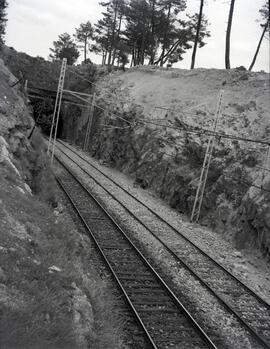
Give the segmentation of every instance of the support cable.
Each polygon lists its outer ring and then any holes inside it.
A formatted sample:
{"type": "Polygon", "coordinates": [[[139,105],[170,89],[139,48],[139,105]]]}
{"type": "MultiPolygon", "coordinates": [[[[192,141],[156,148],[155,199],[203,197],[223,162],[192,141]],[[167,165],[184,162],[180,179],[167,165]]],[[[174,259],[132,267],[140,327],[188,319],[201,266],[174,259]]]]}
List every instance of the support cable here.
{"type": "MultiPolygon", "coordinates": [[[[134,128],[140,124],[147,125],[147,124],[152,125],[163,128],[167,128],[175,130],[179,132],[183,132],[187,135],[192,134],[196,134],[200,136],[208,136],[221,139],[226,139],[252,143],[259,144],[263,145],[268,147],[267,155],[267,159],[269,158],[270,148],[270,142],[268,141],[260,140],[249,138],[242,136],[237,136],[230,134],[214,132],[211,130],[196,126],[183,123],[183,128],[175,125],[168,125],[153,121],[141,118],[137,119],[132,122],[118,115],[114,112],[110,112],[111,115],[131,125],[127,127],[120,127],[108,125],[101,125],[101,126],[112,129],[117,129],[115,128],[127,129],[133,126],[134,128]]],[[[265,172],[270,172],[270,169],[267,168],[267,161],[266,165],[261,167],[256,165],[256,168],[263,170],[262,179],[262,185],[260,186],[238,179],[225,173],[223,175],[245,185],[254,187],[263,191],[270,192],[270,190],[263,188],[263,182],[265,178],[265,172]]],[[[161,109],[174,112],[175,113],[186,113],[197,117],[198,115],[190,111],[191,110],[202,105],[205,105],[205,102],[200,104],[189,108],[185,110],[178,111],[174,109],[157,106],[153,107],[153,109],[161,109]]],[[[69,70],[69,72],[77,76],[82,80],[86,81],[92,85],[97,87],[97,84],[83,77],[79,74],[73,70],[69,70]]],[[[159,140],[165,143],[170,144],[167,140],[157,137],[153,137],[153,139],[159,140]]],[[[100,106],[95,103],[94,107],[107,112],[108,110],[100,106]]],[[[169,154],[163,151],[162,154],[171,157],[177,156],[177,152],[174,154],[169,154]]],[[[158,119],[155,121],[164,121],[169,122],[169,120],[165,119],[158,119]]],[[[71,95],[73,91],[64,90],[64,92],[69,92],[71,95]]],[[[106,103],[106,104],[114,106],[114,103],[106,103]]],[[[86,103],[88,101],[82,100],[86,103]]],[[[75,95],[75,90],[73,95],[75,95]]],[[[76,97],[79,98],[77,94],[76,97]]],[[[50,147],[50,141],[49,144],[50,147]]]]}
{"type": "MultiPolygon", "coordinates": [[[[236,140],[247,142],[250,142],[257,143],[265,145],[270,146],[270,142],[266,141],[262,141],[254,139],[236,136],[230,134],[220,133],[215,134],[219,137],[227,139],[236,140]]],[[[187,128],[189,127],[192,128],[188,130],[184,130],[188,133],[192,133],[200,135],[201,134],[209,135],[213,134],[210,130],[195,126],[186,124],[187,128]]],[[[147,120],[140,118],[142,119],[137,119],[142,122],[150,124],[163,127],[182,130],[182,129],[176,126],[168,125],[161,125],[157,123],[147,120]]],[[[98,85],[85,78],[84,78],[80,75],[72,70],[68,70],[72,73],[76,75],[82,79],[88,82],[94,86],[98,87],[98,85]]],[[[122,120],[131,124],[134,122],[130,122],[130,121],[119,116],[114,113],[111,114],[122,120]]],[[[171,110],[175,112],[175,110],[168,108],[160,107],[156,106],[158,107],[153,107],[153,109],[158,108],[167,110],[171,110]]],[[[96,104],[95,105],[97,108],[102,110],[105,111],[105,109],[96,104]]],[[[114,106],[114,104],[112,103],[107,103],[106,101],[106,104],[114,106]]],[[[187,113],[189,112],[184,110],[183,113],[187,113]]],[[[189,108],[191,109],[197,107],[197,106],[196,106],[189,108]]],[[[118,98],[117,94],[113,97],[118,98]]],[[[193,114],[191,115],[198,116],[197,114],[193,114]]],[[[199,105],[199,106],[205,104],[203,103],[199,105]]]]}

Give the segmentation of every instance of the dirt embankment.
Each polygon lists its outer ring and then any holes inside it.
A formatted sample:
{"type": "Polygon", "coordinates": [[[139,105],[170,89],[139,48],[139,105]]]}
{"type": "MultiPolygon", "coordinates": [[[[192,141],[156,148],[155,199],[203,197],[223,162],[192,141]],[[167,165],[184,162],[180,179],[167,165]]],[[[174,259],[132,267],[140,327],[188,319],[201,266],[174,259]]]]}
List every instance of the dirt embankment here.
{"type": "MultiPolygon", "coordinates": [[[[91,137],[90,151],[92,155],[129,174],[144,188],[150,188],[173,207],[184,213],[190,215],[207,144],[208,138],[201,129],[212,129],[218,93],[223,88],[222,115],[218,122],[217,131],[222,134],[270,142],[269,103],[269,73],[250,73],[240,68],[229,71],[198,69],[191,71],[175,69],[167,70],[150,67],[142,67],[123,73],[117,72],[102,79],[96,91],[98,95],[97,102],[106,112],[96,107],[91,137]]],[[[201,222],[225,234],[236,241],[241,248],[249,244],[253,245],[268,253],[270,245],[270,159],[266,160],[268,147],[262,144],[218,137],[216,140],[201,213],[201,222]]],[[[82,144],[84,126],[75,140],[82,144]]]]}
{"type": "Polygon", "coordinates": [[[0,347],[4,349],[17,348],[23,349],[40,348],[95,348],[121,348],[121,341],[117,333],[118,325],[113,325],[112,317],[113,313],[104,282],[100,280],[96,272],[91,265],[89,253],[91,246],[89,240],[77,231],[72,220],[56,195],[57,188],[47,160],[45,147],[41,135],[37,130],[33,130],[34,124],[20,86],[11,87],[16,79],[0,61],[0,230],[0,306],[1,310],[0,323],[0,347]]]}

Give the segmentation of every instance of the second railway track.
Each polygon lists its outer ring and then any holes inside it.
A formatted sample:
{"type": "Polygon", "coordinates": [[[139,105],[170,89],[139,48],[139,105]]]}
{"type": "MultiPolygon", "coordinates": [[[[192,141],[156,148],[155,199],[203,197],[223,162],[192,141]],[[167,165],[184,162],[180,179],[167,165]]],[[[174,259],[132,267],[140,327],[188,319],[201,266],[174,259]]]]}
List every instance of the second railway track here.
{"type": "MultiPolygon", "coordinates": [[[[65,144],[61,142],[59,149],[64,155],[76,164],[76,165],[109,193],[108,189],[92,174],[91,174],[79,163],[70,155],[72,154],[93,168],[96,172],[105,177],[126,194],[133,198],[137,205],[142,205],[148,210],[148,214],[160,219],[165,229],[159,229],[158,232],[151,226],[151,219],[146,221],[134,215],[129,208],[124,207],[166,247],[174,257],[180,261],[214,296],[233,314],[255,339],[258,343],[258,347],[270,348],[270,306],[262,299],[222,266],[190,241],[149,207],[132,195],[107,175],[86,159],[65,144]],[[172,247],[166,244],[166,236],[173,233],[178,235],[177,246],[172,247]]],[[[109,194],[122,205],[120,201],[113,193],[109,194]]]]}
{"type": "Polygon", "coordinates": [[[179,300],[128,237],[125,233],[110,216],[102,206],[66,167],[64,174],[62,170],[61,179],[57,178],[59,185],[66,194],[92,237],[124,295],[131,310],[138,323],[142,329],[147,340],[150,348],[160,349],[169,348],[181,349],[180,348],[192,349],[217,348],[211,340],[199,326],[179,300]]]}

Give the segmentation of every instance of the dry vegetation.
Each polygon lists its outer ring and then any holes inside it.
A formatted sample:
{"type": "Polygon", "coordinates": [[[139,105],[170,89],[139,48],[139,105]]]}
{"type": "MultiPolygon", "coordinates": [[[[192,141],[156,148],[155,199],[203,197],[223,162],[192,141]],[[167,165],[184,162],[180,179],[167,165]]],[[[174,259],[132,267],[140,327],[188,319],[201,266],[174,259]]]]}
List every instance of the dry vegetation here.
{"type": "MultiPolygon", "coordinates": [[[[91,143],[89,148],[91,155],[128,174],[143,188],[148,188],[179,211],[190,216],[207,145],[208,138],[202,130],[212,129],[218,93],[223,88],[224,94],[222,106],[222,115],[219,119],[217,130],[221,135],[225,133],[237,137],[249,138],[269,142],[269,75],[263,72],[253,73],[237,68],[229,71],[213,69],[197,69],[193,71],[177,69],[167,70],[154,67],[131,68],[127,73],[114,72],[98,82],[96,103],[108,112],[96,108],[91,136],[91,143]]],[[[201,223],[219,232],[236,243],[239,248],[259,248],[268,259],[270,246],[269,223],[269,194],[267,187],[269,180],[270,159],[266,160],[267,147],[265,145],[217,137],[209,172],[201,213],[201,223]]],[[[68,138],[81,146],[88,115],[86,114],[77,121],[77,129],[73,126],[75,136],[68,138]]]]}
{"type": "Polygon", "coordinates": [[[0,61],[1,95],[6,97],[0,99],[0,215],[0,306],[1,310],[0,323],[0,349],[40,349],[113,348],[121,348],[120,323],[114,319],[113,304],[106,283],[102,281],[91,263],[91,243],[87,237],[79,233],[69,215],[63,208],[55,180],[52,174],[46,153],[45,145],[38,130],[35,131],[30,142],[28,139],[33,123],[24,102],[23,97],[17,88],[12,90],[9,86],[10,79],[14,79],[0,61]]]}
{"type": "Polygon", "coordinates": [[[2,203],[1,216],[1,249],[0,254],[1,266],[1,301],[2,305],[1,328],[1,348],[83,348],[91,342],[91,348],[111,348],[110,343],[114,343],[114,348],[119,347],[119,341],[116,321],[116,329],[112,325],[111,305],[106,287],[89,263],[89,242],[78,234],[71,222],[67,222],[66,214],[62,212],[61,205],[54,212],[51,204],[57,205],[55,196],[56,186],[49,169],[45,155],[40,152],[41,145],[35,150],[30,152],[30,157],[20,155],[17,161],[22,160],[25,172],[32,174],[30,183],[38,195],[31,196],[19,190],[16,175],[10,180],[10,169],[1,168],[2,179],[0,189],[2,203]],[[56,266],[60,271],[50,271],[51,266],[56,266]],[[33,174],[34,168],[39,170],[33,174]]]}

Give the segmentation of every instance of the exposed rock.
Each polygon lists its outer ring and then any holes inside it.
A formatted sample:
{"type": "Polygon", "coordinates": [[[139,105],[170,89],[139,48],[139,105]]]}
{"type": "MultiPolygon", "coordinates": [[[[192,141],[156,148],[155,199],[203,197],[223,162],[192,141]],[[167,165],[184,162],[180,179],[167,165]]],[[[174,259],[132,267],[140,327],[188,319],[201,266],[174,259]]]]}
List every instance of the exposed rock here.
{"type": "Polygon", "coordinates": [[[6,281],[7,279],[7,277],[3,269],[0,267],[0,282],[2,282],[2,283],[6,281]]]}
{"type": "Polygon", "coordinates": [[[11,160],[9,151],[8,150],[8,145],[5,139],[1,136],[0,137],[0,163],[3,163],[9,165],[14,172],[20,177],[20,174],[18,170],[14,164],[13,164],[11,160]]]}
{"type": "Polygon", "coordinates": [[[64,209],[63,205],[60,203],[58,203],[57,210],[60,212],[58,213],[63,213],[64,209]]]}
{"type": "Polygon", "coordinates": [[[4,115],[8,114],[7,113],[7,109],[5,101],[1,101],[0,104],[0,113],[4,115]]]}
{"type": "MultiPolygon", "coordinates": [[[[84,270],[83,266],[78,267],[84,258],[88,260],[88,252],[77,246],[80,236],[69,216],[59,217],[61,223],[56,225],[52,209],[58,205],[54,193],[56,187],[46,154],[42,137],[37,129],[31,134],[34,123],[27,105],[27,101],[19,84],[11,87],[16,78],[9,72],[0,59],[0,198],[0,255],[1,259],[0,276],[0,294],[1,322],[0,326],[1,348],[76,348],[88,348],[88,340],[95,341],[99,333],[98,317],[94,327],[92,308],[83,292],[75,284],[74,293],[74,308],[73,310],[72,291],[68,286],[72,277],[76,280],[81,287],[84,270]],[[65,223],[68,217],[71,224],[65,223]]],[[[59,213],[64,211],[61,204],[57,209],[59,213]]],[[[88,291],[91,295],[95,292],[89,287],[88,291]]],[[[108,328],[113,328],[113,324],[109,323],[108,328]]],[[[97,339],[102,344],[102,337],[97,339]]],[[[114,349],[121,346],[113,345],[114,349]]]]}
{"type": "Polygon", "coordinates": [[[50,274],[51,273],[58,273],[62,271],[59,267],[55,266],[52,266],[48,268],[50,274]]]}
{"type": "Polygon", "coordinates": [[[24,187],[27,193],[31,195],[32,195],[32,191],[30,187],[27,183],[24,183],[24,187]]]}
{"type": "MultiPolygon", "coordinates": [[[[221,135],[225,133],[255,139],[269,139],[269,87],[267,83],[268,75],[264,73],[250,73],[241,68],[234,70],[198,69],[194,72],[184,70],[166,71],[156,68],[141,67],[122,73],[111,74],[98,83],[96,102],[109,112],[107,113],[96,109],[91,137],[91,155],[131,175],[135,180],[136,185],[153,190],[173,207],[189,215],[192,209],[201,169],[207,145],[208,137],[196,134],[196,130],[212,128],[218,93],[223,81],[226,81],[222,110],[217,129],[221,135]],[[156,120],[167,120],[168,128],[162,126],[158,127],[152,124],[156,120]],[[122,118],[108,118],[110,112],[117,114],[122,118]],[[168,107],[170,111],[155,108],[155,106],[168,107]],[[124,119],[135,124],[130,129],[124,119]],[[104,129],[102,125],[107,123],[113,127],[104,129]],[[136,120],[145,120],[146,124],[139,122],[136,126],[136,120]],[[118,91],[116,100],[114,93],[118,91]]],[[[270,247],[269,217],[270,213],[270,197],[262,190],[256,190],[256,196],[249,196],[254,184],[259,187],[263,175],[260,166],[270,168],[270,161],[264,164],[266,148],[257,144],[221,138],[216,138],[201,213],[202,223],[224,233],[230,238],[235,238],[241,248],[248,242],[264,241],[257,244],[264,250],[270,247]],[[261,199],[265,205],[259,204],[261,199]]],[[[80,144],[83,138],[84,127],[87,117],[78,121],[79,130],[73,140],[80,144]]]]}
{"type": "Polygon", "coordinates": [[[20,193],[21,192],[23,194],[25,194],[25,192],[20,186],[16,186],[16,187],[20,193]]]}
{"type": "Polygon", "coordinates": [[[0,246],[0,253],[7,253],[8,251],[8,249],[6,247],[0,246]]]}
{"type": "Polygon", "coordinates": [[[0,304],[4,304],[8,301],[10,297],[8,288],[5,284],[1,283],[0,284],[0,304]]]}
{"type": "Polygon", "coordinates": [[[94,338],[94,330],[93,332],[94,324],[94,316],[91,304],[89,302],[86,296],[77,286],[73,294],[73,317],[74,325],[76,328],[77,341],[78,347],[83,348],[88,348],[87,341],[88,336],[94,338]]]}

